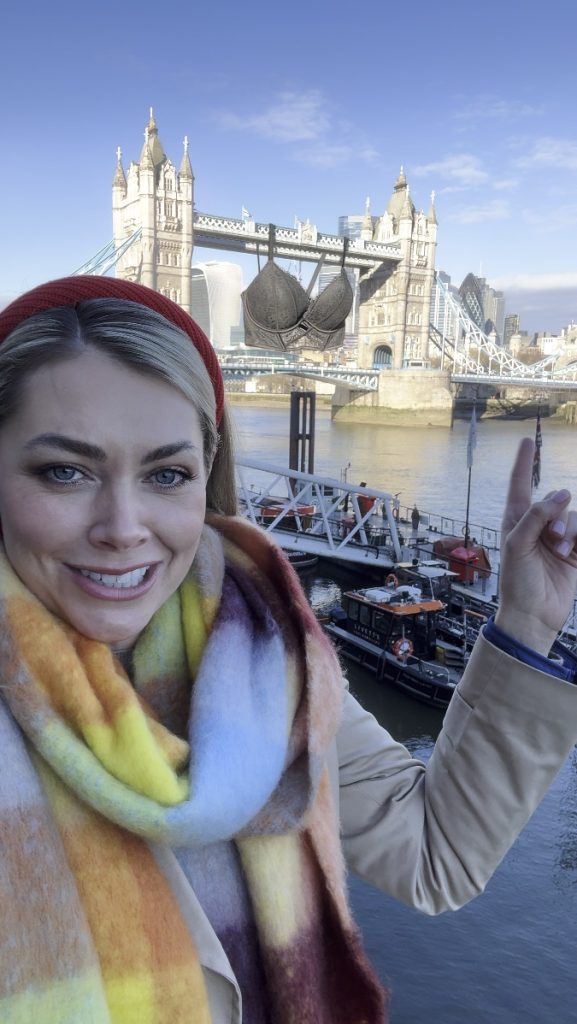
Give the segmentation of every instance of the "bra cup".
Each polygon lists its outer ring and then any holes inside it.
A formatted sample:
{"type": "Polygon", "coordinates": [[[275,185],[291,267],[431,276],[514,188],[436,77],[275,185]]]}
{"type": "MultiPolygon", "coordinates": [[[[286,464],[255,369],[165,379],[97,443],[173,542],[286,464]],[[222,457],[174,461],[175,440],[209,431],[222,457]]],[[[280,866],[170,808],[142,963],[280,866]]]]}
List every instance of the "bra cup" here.
{"type": "Polygon", "coordinates": [[[296,278],[276,265],[273,261],[269,260],[245,291],[243,297],[247,310],[256,323],[269,330],[285,330],[295,326],[309,306],[309,297],[296,278]]]}
{"type": "Polygon", "coordinates": [[[333,331],[341,327],[349,314],[353,304],[354,294],[345,271],[341,269],[339,276],[333,279],[309,306],[306,316],[306,321],[325,331],[333,331]]]}

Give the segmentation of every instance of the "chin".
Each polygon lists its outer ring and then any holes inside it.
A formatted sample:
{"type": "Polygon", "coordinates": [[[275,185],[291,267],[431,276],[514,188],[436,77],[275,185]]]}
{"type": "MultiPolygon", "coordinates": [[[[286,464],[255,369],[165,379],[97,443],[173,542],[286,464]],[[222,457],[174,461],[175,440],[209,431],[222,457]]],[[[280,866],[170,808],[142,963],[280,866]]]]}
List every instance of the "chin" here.
{"type": "Polygon", "coordinates": [[[128,646],[134,643],[140,634],[145,628],[149,620],[144,621],[136,621],[124,624],[83,621],[73,621],[69,622],[75,630],[88,639],[111,646],[122,645],[128,646]]]}

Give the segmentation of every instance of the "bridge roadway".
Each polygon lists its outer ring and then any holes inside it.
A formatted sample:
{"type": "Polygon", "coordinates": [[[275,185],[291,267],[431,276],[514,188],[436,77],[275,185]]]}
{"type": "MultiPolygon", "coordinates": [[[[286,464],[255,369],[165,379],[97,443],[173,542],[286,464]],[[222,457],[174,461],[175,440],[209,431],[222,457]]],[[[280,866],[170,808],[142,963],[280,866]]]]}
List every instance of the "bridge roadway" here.
{"type": "MultiPolygon", "coordinates": [[[[269,375],[297,376],[326,383],[342,383],[359,392],[377,392],[380,373],[388,373],[386,369],[359,370],[344,366],[319,367],[315,364],[298,364],[288,360],[284,363],[254,359],[235,363],[223,361],[221,367],[225,379],[238,379],[269,375]]],[[[496,373],[488,369],[473,373],[454,372],[449,375],[451,383],[472,383],[496,386],[510,386],[552,391],[565,390],[577,390],[577,368],[571,368],[565,376],[561,371],[543,371],[537,376],[518,376],[514,374],[496,373]]]]}

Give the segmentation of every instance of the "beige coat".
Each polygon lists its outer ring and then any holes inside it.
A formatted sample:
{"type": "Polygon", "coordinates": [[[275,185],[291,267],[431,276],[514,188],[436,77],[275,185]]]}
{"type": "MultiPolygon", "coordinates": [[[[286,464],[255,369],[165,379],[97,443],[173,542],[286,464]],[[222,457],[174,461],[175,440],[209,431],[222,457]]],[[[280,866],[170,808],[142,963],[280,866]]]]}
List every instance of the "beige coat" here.
{"type": "MultiPolygon", "coordinates": [[[[428,766],[410,756],[347,692],[342,723],[328,761],[335,796],[340,806],[342,843],[350,870],[395,897],[430,914],[459,907],[479,894],[552,782],[577,739],[577,687],[524,665],[480,639],[446,714],[442,730],[428,766]]],[[[214,1024],[240,1024],[242,1017],[240,994],[225,953],[171,851],[154,846],[157,861],[176,892],[204,966],[214,1024]]]]}

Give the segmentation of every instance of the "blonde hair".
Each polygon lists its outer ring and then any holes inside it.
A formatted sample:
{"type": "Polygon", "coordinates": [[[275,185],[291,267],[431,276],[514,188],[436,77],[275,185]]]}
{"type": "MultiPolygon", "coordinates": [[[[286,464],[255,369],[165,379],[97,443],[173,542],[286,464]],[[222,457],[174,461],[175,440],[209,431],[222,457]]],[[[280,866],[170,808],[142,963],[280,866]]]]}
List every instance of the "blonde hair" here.
{"type": "Polygon", "coordinates": [[[188,336],[158,313],[138,303],[113,298],[97,298],[79,302],[73,306],[57,307],[34,315],[21,322],[0,345],[0,427],[18,410],[28,376],[42,366],[81,355],[88,348],[97,349],[126,366],[146,375],[156,377],[174,387],[192,403],[199,417],[203,439],[205,464],[207,475],[207,510],[231,516],[237,512],[232,431],[226,407],[217,430],[214,389],[201,356],[188,336]]]}

